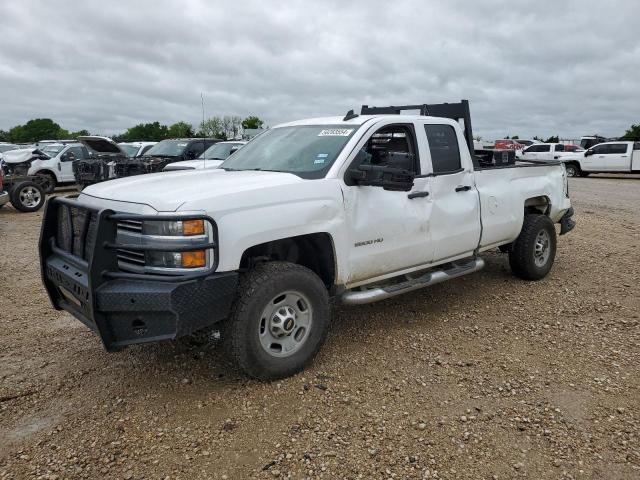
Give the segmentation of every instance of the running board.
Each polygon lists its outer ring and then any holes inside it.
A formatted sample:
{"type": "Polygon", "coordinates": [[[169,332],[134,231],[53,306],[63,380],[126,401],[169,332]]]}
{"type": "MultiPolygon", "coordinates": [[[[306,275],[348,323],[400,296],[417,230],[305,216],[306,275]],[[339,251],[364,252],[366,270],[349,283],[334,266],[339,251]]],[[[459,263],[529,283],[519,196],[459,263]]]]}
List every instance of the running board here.
{"type": "Polygon", "coordinates": [[[440,270],[431,271],[417,278],[409,278],[405,281],[400,283],[391,285],[353,290],[345,292],[341,297],[343,303],[351,305],[365,304],[382,300],[449,280],[478,271],[484,267],[485,263],[481,258],[474,258],[470,260],[452,262],[448,268],[440,270]]]}

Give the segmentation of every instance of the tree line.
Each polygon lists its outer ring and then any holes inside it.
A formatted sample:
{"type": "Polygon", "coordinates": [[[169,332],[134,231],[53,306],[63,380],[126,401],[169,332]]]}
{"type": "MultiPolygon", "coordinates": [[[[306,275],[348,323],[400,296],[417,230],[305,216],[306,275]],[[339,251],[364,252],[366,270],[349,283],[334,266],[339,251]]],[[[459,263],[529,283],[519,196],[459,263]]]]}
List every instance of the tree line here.
{"type": "MultiPolygon", "coordinates": [[[[196,132],[192,124],[182,121],[169,125],[162,124],[158,121],[138,124],[128,129],[122,133],[110,136],[117,142],[136,141],[158,141],[170,138],[184,138],[205,136],[209,138],[230,139],[237,138],[244,129],[258,129],[264,126],[263,120],[256,116],[249,116],[243,119],[238,116],[213,116],[201,122],[196,132]]],[[[0,142],[23,143],[31,143],[46,139],[53,140],[74,139],[80,136],[90,135],[89,130],[70,131],[63,128],[57,123],[51,119],[31,119],[23,125],[17,125],[6,131],[0,129],[0,142]]]]}

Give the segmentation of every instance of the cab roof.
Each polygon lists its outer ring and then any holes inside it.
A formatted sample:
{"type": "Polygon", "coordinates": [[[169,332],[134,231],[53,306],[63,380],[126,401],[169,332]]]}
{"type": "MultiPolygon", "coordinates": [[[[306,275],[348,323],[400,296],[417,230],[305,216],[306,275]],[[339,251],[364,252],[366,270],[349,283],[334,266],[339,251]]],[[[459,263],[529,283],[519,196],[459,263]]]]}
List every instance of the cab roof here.
{"type": "Polygon", "coordinates": [[[360,115],[345,121],[343,116],[320,117],[305,119],[280,124],[275,126],[274,128],[294,126],[317,125],[332,125],[359,126],[369,121],[392,120],[396,122],[420,120],[428,120],[442,122],[449,124],[457,124],[458,122],[449,118],[406,114],[386,114],[382,115],[360,115]]]}

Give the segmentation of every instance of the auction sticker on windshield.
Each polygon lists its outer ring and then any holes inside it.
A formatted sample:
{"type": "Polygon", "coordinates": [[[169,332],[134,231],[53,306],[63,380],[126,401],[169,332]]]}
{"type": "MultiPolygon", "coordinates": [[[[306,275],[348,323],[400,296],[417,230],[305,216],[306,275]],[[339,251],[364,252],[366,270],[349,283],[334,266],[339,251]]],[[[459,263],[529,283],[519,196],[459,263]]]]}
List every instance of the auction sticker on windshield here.
{"type": "Polygon", "coordinates": [[[353,129],[324,129],[319,132],[318,136],[342,136],[346,137],[350,135],[353,131],[353,129]]]}

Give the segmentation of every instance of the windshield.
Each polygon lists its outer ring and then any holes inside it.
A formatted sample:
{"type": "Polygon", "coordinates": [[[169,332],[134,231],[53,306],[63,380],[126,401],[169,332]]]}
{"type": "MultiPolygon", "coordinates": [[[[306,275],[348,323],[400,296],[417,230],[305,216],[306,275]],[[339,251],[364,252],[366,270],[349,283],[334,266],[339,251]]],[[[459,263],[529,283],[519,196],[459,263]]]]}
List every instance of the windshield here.
{"type": "Polygon", "coordinates": [[[38,149],[41,151],[52,158],[56,156],[64,147],[65,146],[62,145],[58,146],[48,146],[38,149]]]}
{"type": "Polygon", "coordinates": [[[135,157],[139,149],[139,147],[134,145],[131,145],[119,144],[119,147],[125,152],[128,157],[135,157]]]}
{"type": "Polygon", "coordinates": [[[243,144],[231,143],[218,143],[208,148],[204,153],[199,156],[199,158],[204,159],[225,160],[231,153],[231,148],[240,148],[243,144]]]}
{"type": "Polygon", "coordinates": [[[335,160],[342,149],[358,127],[354,126],[346,128],[342,125],[324,125],[320,126],[302,126],[282,127],[268,130],[257,137],[235,153],[222,164],[221,168],[229,170],[256,170],[277,171],[293,173],[304,178],[322,178],[335,160]]]}
{"type": "Polygon", "coordinates": [[[146,152],[146,155],[155,156],[181,156],[188,144],[188,142],[184,140],[163,140],[155,145],[146,152]]]}

